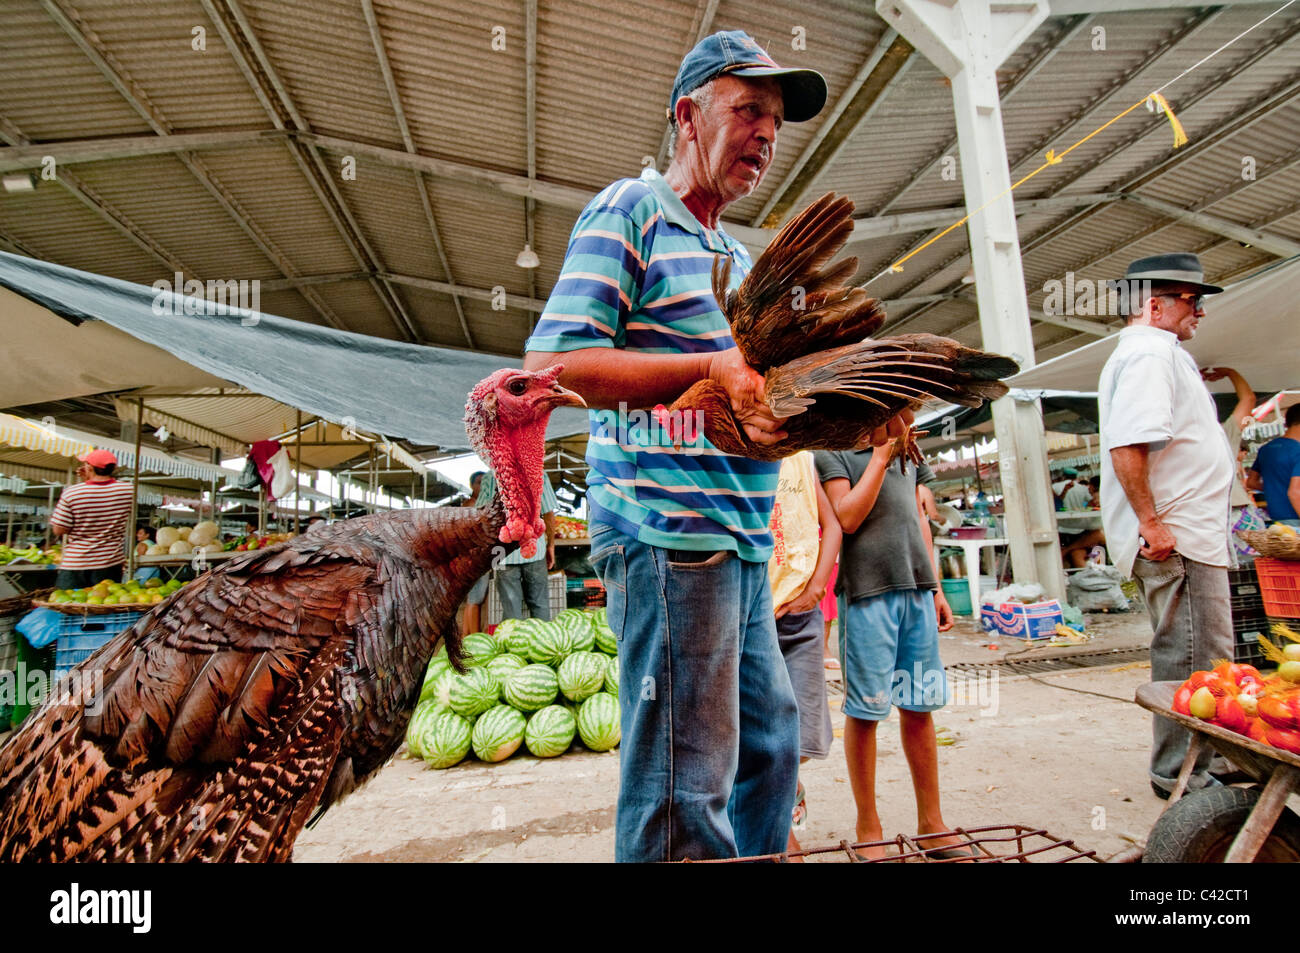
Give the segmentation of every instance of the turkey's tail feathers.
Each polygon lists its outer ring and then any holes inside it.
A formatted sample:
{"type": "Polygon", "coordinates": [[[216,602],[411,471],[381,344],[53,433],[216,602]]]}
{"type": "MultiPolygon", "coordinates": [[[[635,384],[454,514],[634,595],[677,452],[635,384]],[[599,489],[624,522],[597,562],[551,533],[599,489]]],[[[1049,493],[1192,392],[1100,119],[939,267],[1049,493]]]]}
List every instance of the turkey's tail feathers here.
{"type": "Polygon", "coordinates": [[[1008,358],[967,348],[952,340],[931,335],[906,335],[884,341],[867,341],[811,354],[769,370],[765,378],[767,403],[777,417],[789,417],[803,412],[816,402],[817,394],[835,394],[857,399],[894,412],[905,406],[919,406],[932,398],[971,407],[1005,395],[1007,386],[996,378],[1014,373],[1019,366],[1008,358]]]}

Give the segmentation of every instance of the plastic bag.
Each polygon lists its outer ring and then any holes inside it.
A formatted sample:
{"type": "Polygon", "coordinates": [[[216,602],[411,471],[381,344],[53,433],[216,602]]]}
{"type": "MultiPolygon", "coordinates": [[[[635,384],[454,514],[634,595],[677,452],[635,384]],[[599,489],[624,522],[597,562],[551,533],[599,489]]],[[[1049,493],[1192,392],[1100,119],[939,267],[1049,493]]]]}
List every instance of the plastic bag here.
{"type": "Polygon", "coordinates": [[[43,648],[55,642],[59,634],[62,615],[54,610],[47,608],[39,608],[25,615],[15,626],[16,631],[20,633],[33,648],[43,648]]]}
{"type": "Polygon", "coordinates": [[[1130,605],[1122,589],[1123,576],[1116,567],[1091,564],[1076,572],[1069,574],[1067,589],[1067,597],[1070,604],[1085,612],[1110,611],[1126,611],[1130,605]]]}

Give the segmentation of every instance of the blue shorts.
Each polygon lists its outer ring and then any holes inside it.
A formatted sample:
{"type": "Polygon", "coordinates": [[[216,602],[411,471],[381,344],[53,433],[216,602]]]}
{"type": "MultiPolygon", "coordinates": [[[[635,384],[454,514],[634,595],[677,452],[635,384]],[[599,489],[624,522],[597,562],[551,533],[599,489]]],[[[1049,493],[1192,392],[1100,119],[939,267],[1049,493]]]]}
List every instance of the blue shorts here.
{"type": "Polygon", "coordinates": [[[893,590],[841,605],[840,655],[845,686],[844,715],[875,722],[887,718],[891,706],[910,711],[927,712],[943,708],[949,700],[947,681],[938,650],[938,632],[933,590],[893,590]]]}

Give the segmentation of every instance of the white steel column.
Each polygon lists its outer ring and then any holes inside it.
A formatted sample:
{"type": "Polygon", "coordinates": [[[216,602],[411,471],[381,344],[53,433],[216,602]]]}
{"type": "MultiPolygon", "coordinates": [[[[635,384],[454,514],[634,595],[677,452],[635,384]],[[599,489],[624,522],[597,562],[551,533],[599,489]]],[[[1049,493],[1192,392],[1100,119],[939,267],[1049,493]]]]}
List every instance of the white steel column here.
{"type": "MultiPolygon", "coordinates": [[[[1045,0],[1014,0],[992,4],[985,0],[877,0],[876,11],[951,80],[966,207],[973,214],[968,226],[984,348],[1013,357],[1025,370],[1035,363],[1024,280],[1001,117],[996,69],[1050,13],[1045,0]]],[[[1050,596],[1064,600],[1064,576],[1055,524],[1041,412],[1037,402],[1017,402],[1007,397],[992,404],[1013,571],[1017,582],[1039,582],[1050,596]]]]}

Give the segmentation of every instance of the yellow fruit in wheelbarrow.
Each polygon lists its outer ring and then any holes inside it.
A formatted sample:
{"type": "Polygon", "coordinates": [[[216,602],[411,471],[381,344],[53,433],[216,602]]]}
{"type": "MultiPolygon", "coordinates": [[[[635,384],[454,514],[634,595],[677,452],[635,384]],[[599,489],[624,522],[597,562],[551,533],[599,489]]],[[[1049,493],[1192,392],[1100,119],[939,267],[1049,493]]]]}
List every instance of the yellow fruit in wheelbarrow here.
{"type": "Polygon", "coordinates": [[[1282,663],[1278,669],[1278,675],[1285,680],[1292,683],[1300,683],[1300,661],[1290,660],[1282,663]]]}
{"type": "Polygon", "coordinates": [[[1193,716],[1203,720],[1210,720],[1215,717],[1217,708],[1217,701],[1214,695],[1208,687],[1200,687],[1192,696],[1189,702],[1189,710],[1193,716]]]}

